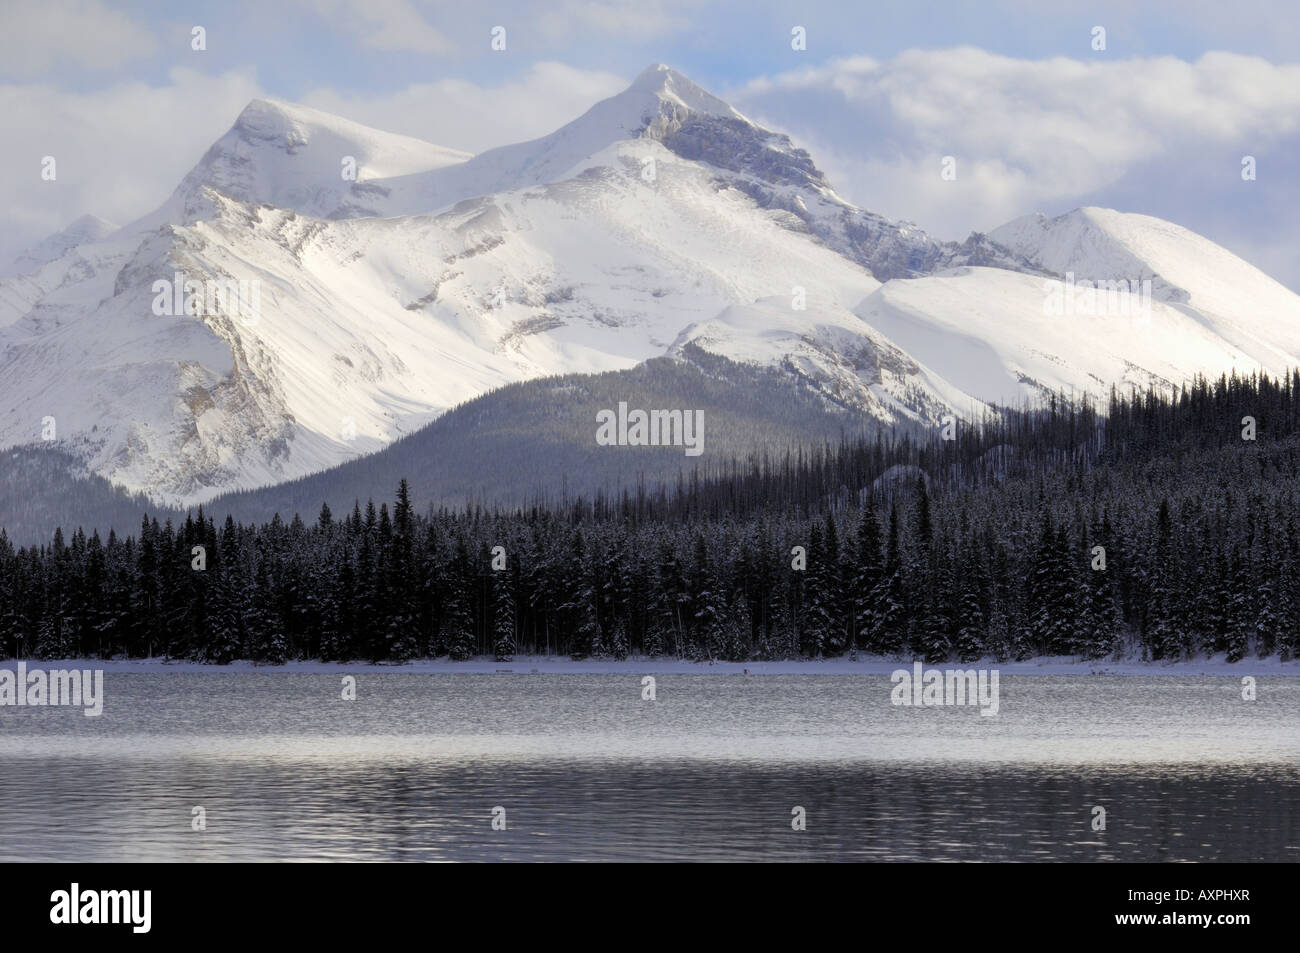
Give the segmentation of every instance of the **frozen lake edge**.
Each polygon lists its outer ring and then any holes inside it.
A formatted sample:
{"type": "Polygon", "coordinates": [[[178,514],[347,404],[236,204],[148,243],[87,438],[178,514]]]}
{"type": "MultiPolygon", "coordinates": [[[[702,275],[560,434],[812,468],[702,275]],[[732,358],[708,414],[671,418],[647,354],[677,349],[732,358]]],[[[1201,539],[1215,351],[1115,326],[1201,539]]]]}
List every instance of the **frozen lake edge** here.
{"type": "MultiPolygon", "coordinates": [[[[29,669],[89,668],[124,674],[174,672],[215,674],[245,672],[296,674],[548,674],[699,675],[771,676],[776,675],[888,675],[899,668],[910,669],[915,660],[860,656],[855,662],[843,657],[830,659],[733,662],[700,662],[664,657],[634,657],[623,660],[605,659],[576,659],[554,656],[517,656],[510,662],[498,662],[487,656],[458,662],[446,658],[418,659],[403,663],[333,662],[302,660],[276,665],[244,661],[220,664],[160,659],[102,659],[24,660],[29,669]]],[[[1132,660],[1080,660],[1069,657],[1046,657],[1020,662],[997,662],[989,658],[973,662],[945,662],[925,667],[944,669],[996,669],[1003,675],[1099,676],[1300,676],[1300,658],[1284,662],[1276,658],[1249,658],[1230,664],[1222,654],[1208,658],[1168,663],[1155,663],[1132,660]]],[[[18,660],[0,660],[0,669],[15,669],[18,660]]]]}

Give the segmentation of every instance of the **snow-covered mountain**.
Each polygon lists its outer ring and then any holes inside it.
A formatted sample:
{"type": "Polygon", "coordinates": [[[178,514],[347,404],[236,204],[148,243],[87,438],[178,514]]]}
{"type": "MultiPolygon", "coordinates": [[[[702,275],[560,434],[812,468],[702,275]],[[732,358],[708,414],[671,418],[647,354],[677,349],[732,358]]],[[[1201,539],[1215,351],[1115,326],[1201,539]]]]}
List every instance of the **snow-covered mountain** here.
{"type": "Polygon", "coordinates": [[[384,446],[454,406],[502,385],[549,375],[622,370],[665,354],[687,361],[695,349],[780,370],[815,387],[827,402],[884,423],[926,423],[1061,388],[1102,392],[1113,383],[1179,383],[1194,373],[1300,365],[1300,298],[1218,246],[1161,220],[1088,208],[1053,220],[1027,219],[957,245],[857,208],[838,196],[804,149],[756,124],[673,70],[653,65],[628,88],[547,137],[470,156],[295,105],[252,102],[159,209],[122,229],[90,228],[27,259],[26,272],[0,282],[0,447],[36,441],[53,417],[58,445],[116,483],[177,504],[303,476],[384,446]],[[1083,280],[1151,280],[1151,302],[1137,315],[1117,315],[1077,298],[1064,273],[1083,280]],[[257,300],[242,310],[211,292],[241,283],[257,300]],[[206,282],[198,309],[186,310],[185,281],[206,282]]]}
{"type": "Polygon", "coordinates": [[[1295,365],[1295,355],[1300,354],[1300,297],[1232,253],[1190,230],[1159,218],[1098,208],[1081,208],[1052,219],[1039,214],[1016,220],[992,232],[989,237],[1052,271],[1087,279],[1153,278],[1153,295],[1184,314],[1197,319],[1210,332],[1244,351],[1252,360],[1272,369],[1295,365]]]}
{"type": "Polygon", "coordinates": [[[249,103],[226,134],[213,145],[159,209],[126,227],[127,233],[147,232],[166,224],[183,224],[204,212],[206,189],[245,203],[270,205],[313,217],[337,217],[374,212],[357,205],[378,182],[464,163],[470,155],[409,137],[387,133],[308,107],[260,98],[249,103]]]}
{"type": "Polygon", "coordinates": [[[60,258],[71,249],[81,245],[99,242],[116,230],[118,226],[93,214],[87,214],[81,216],[65,228],[49,236],[21,253],[11,262],[0,268],[0,275],[7,276],[30,274],[50,262],[60,258]]]}
{"type": "MultiPolygon", "coordinates": [[[[606,161],[609,147],[620,142],[656,143],[678,158],[704,164],[718,181],[749,196],[759,207],[781,213],[788,227],[804,231],[870,270],[877,279],[914,275],[954,264],[995,264],[1007,267],[1031,268],[978,235],[961,245],[937,242],[911,223],[896,223],[851,205],[837,195],[806,151],[794,145],[787,136],[764,129],[668,66],[655,63],[642,72],[626,91],[599,103],[576,120],[539,139],[490,150],[463,163],[444,165],[426,172],[359,182],[331,215],[409,215],[449,206],[468,198],[572,178],[606,161]]],[[[644,163],[659,153],[650,149],[636,156],[644,163]]]]}
{"type": "MultiPolygon", "coordinates": [[[[854,313],[962,393],[986,403],[1015,404],[1040,398],[1045,391],[1104,394],[1111,385],[1166,388],[1183,383],[1195,372],[1255,371],[1260,365],[1233,340],[1172,305],[1152,297],[1148,309],[1142,300],[1133,300],[1129,315],[1091,307],[1071,313],[1050,313],[1045,303],[1068,292],[1065,282],[995,268],[964,267],[917,279],[891,281],[860,302],[854,313]]],[[[1286,369],[1287,361],[1270,365],[1276,373],[1286,369]]]]}

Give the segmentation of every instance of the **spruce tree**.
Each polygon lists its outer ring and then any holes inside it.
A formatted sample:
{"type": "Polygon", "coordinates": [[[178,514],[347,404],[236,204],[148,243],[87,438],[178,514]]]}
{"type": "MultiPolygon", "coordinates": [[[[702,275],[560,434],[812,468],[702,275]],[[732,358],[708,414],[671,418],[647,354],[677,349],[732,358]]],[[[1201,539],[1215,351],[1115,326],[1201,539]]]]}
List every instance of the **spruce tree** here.
{"type": "Polygon", "coordinates": [[[871,500],[861,510],[857,538],[852,583],[852,596],[849,605],[853,630],[852,648],[858,648],[860,635],[869,639],[873,626],[873,611],[871,595],[881,580],[884,570],[879,527],[871,500]]]}
{"type": "Polygon", "coordinates": [[[974,662],[983,656],[986,622],[983,604],[983,592],[987,584],[976,541],[972,537],[967,543],[960,584],[955,623],[955,638],[953,648],[960,662],[974,662]]]}
{"type": "Polygon", "coordinates": [[[508,562],[506,570],[493,571],[492,577],[494,596],[494,646],[495,660],[501,662],[511,661],[516,651],[516,590],[517,560],[512,558],[508,562]]]}
{"type": "Polygon", "coordinates": [[[889,655],[893,655],[901,651],[906,627],[905,593],[901,560],[898,511],[896,507],[891,509],[883,572],[880,580],[872,591],[868,613],[864,613],[863,624],[870,626],[870,645],[873,652],[889,655]]]}

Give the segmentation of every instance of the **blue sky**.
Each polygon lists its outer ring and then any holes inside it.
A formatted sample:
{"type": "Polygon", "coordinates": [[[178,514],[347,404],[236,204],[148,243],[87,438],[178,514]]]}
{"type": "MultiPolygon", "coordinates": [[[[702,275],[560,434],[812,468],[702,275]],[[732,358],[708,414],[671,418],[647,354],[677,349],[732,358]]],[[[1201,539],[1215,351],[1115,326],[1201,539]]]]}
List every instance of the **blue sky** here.
{"type": "Polygon", "coordinates": [[[155,207],[254,95],[305,102],[375,126],[470,151],[544,134],[618,90],[650,62],[667,62],[761,122],[794,135],[849,200],[954,239],[1035,210],[1056,214],[1085,203],[1162,216],[1202,232],[1300,290],[1300,161],[1300,6],[1292,2],[1032,2],[1025,0],[891,4],[559,0],[500,3],[321,0],[202,3],[7,0],[0,8],[0,122],[8,146],[0,155],[0,205],[7,213],[0,253],[9,254],[89,211],[123,222],[155,207]],[[31,172],[46,153],[63,157],[58,187],[40,189],[31,172]],[[946,154],[959,157],[959,183],[940,184],[933,165],[946,154]],[[1258,179],[1243,183],[1238,166],[1247,153],[1258,162],[1258,179]],[[506,27],[506,51],[490,49],[490,30],[506,27]],[[807,50],[791,50],[791,28],[806,29],[807,50]],[[191,29],[205,28],[207,50],[191,50],[191,29]],[[1094,26],[1106,29],[1106,50],[1091,49],[1094,26]]]}
{"type": "MultiPolygon", "coordinates": [[[[761,75],[850,56],[887,59],[907,49],[936,49],[968,45],[1018,58],[1091,57],[1091,27],[1106,25],[1109,53],[1119,58],[1169,55],[1190,61],[1213,49],[1256,55],[1275,63],[1294,62],[1300,39],[1294,2],[1147,2],[994,0],[990,3],[918,1],[906,4],[725,2],[515,2],[495,3],[292,0],[178,3],[154,2],[103,3],[155,38],[153,49],[142,47],[116,70],[83,67],[72,57],[65,58],[52,78],[70,88],[94,88],[112,74],[163,84],[171,67],[185,64],[214,74],[252,64],[269,94],[292,100],[322,86],[373,92],[397,90],[411,83],[454,77],[486,83],[518,72],[539,59],[557,59],[572,66],[634,75],[645,63],[668,60],[703,84],[725,88],[761,75]],[[390,22],[399,33],[407,17],[419,19],[446,44],[408,32],[405,50],[400,35],[383,36],[379,24],[390,22]],[[188,55],[189,32],[195,23],[205,25],[211,41],[201,64],[188,55]],[[507,56],[489,50],[489,29],[497,24],[508,27],[507,56]],[[808,50],[790,50],[790,29],[796,24],[807,28],[808,50]]],[[[57,3],[29,3],[30,16],[39,16],[57,3]]]]}

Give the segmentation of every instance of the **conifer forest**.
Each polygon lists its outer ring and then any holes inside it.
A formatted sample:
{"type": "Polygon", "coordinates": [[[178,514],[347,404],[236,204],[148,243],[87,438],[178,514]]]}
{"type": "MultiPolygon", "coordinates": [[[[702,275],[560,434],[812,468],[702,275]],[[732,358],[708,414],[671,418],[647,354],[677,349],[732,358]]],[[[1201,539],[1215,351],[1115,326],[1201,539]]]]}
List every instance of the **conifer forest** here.
{"type": "Polygon", "coordinates": [[[635,655],[734,660],[832,657],[860,653],[940,662],[1061,656],[1174,660],[1225,652],[1228,660],[1300,653],[1300,371],[1279,380],[1263,376],[1199,379],[1175,392],[1113,393],[1104,410],[1060,395],[1036,410],[1008,411],[924,440],[885,433],[772,458],[716,463],[675,484],[568,500],[540,500],[528,508],[414,511],[404,478],[391,501],[358,501],[349,513],[280,514],[266,524],[247,525],[195,510],[178,525],[144,514],[135,536],[63,527],[41,546],[16,547],[0,532],[0,645],[10,657],[168,657],[204,661],[369,660],[545,654],[620,658],[635,655]]]}

